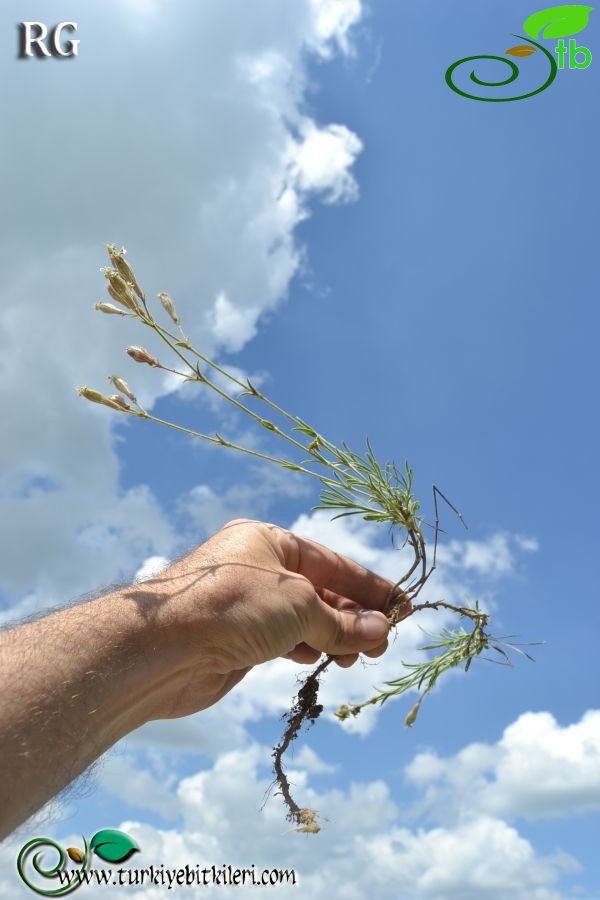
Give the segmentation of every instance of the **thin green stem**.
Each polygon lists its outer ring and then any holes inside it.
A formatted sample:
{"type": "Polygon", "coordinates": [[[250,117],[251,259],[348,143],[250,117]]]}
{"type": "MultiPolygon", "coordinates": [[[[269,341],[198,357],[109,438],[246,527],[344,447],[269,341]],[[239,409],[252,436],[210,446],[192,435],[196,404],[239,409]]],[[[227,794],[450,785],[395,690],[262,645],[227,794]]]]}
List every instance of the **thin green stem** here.
{"type": "Polygon", "coordinates": [[[122,411],[131,415],[150,420],[186,434],[190,436],[199,438],[213,444],[230,448],[250,456],[277,464],[282,467],[308,475],[318,479],[321,483],[329,486],[335,483],[323,476],[304,467],[290,461],[265,454],[241,446],[219,436],[214,437],[165,420],[146,412],[139,412],[132,409],[122,411]]]}
{"type": "MultiPolygon", "coordinates": [[[[193,372],[198,382],[206,384],[211,389],[220,396],[248,415],[263,427],[266,420],[225,391],[220,388],[204,375],[198,376],[197,370],[185,357],[180,351],[176,344],[172,343],[169,337],[175,339],[173,334],[152,320],[147,323],[193,372]]],[[[308,452],[313,455],[309,448],[286,433],[273,423],[269,423],[268,428],[304,453],[308,452]]],[[[189,350],[224,375],[229,375],[224,370],[197,352],[189,344],[189,350]]],[[[247,388],[242,382],[232,376],[228,376],[239,386],[247,388]]],[[[168,371],[174,372],[182,377],[187,377],[180,373],[168,368],[168,371]]],[[[322,460],[314,458],[318,463],[322,460]]],[[[165,370],[167,367],[161,365],[165,370]]]]}

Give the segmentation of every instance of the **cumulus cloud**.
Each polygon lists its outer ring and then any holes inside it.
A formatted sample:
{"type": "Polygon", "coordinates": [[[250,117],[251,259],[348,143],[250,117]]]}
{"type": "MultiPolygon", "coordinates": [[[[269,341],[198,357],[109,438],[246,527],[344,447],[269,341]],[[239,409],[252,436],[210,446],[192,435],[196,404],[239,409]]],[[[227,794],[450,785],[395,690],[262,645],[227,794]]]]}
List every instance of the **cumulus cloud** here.
{"type": "Polygon", "coordinates": [[[385,892],[389,883],[395,883],[397,891],[409,897],[428,898],[443,898],[447,900],[503,900],[507,897],[540,900],[558,900],[563,895],[553,887],[560,872],[577,870],[578,864],[572,857],[562,854],[544,858],[537,856],[530,842],[503,821],[489,817],[481,817],[473,821],[450,828],[435,828],[413,832],[402,828],[361,841],[364,851],[369,860],[374,882],[385,892]]]}
{"type": "Polygon", "coordinates": [[[291,154],[291,168],[300,187],[304,190],[312,190],[322,193],[325,201],[331,203],[348,202],[357,198],[358,186],[349,170],[355,158],[362,150],[362,144],[358,137],[342,125],[333,125],[320,129],[315,127],[314,123],[310,122],[304,126],[305,133],[301,142],[294,145],[291,154]]]}
{"type": "Polygon", "coordinates": [[[529,712],[522,715],[506,729],[497,744],[471,744],[452,757],[443,758],[432,752],[418,754],[407,769],[407,777],[424,791],[424,809],[444,810],[449,817],[469,817],[483,815],[536,818],[568,815],[600,809],[600,711],[590,710],[577,723],[561,726],[549,712],[529,712]],[[468,806],[463,803],[463,791],[468,786],[470,799],[468,806]]]}
{"type": "Polygon", "coordinates": [[[350,29],[360,21],[364,12],[360,0],[311,0],[311,8],[317,45],[324,56],[329,54],[332,41],[336,43],[347,53],[351,48],[349,38],[350,29]]]}
{"type": "Polygon", "coordinates": [[[519,551],[528,553],[535,552],[540,548],[536,539],[500,532],[484,542],[472,540],[451,541],[440,546],[438,555],[441,562],[448,567],[457,567],[480,575],[493,576],[500,576],[508,574],[514,571],[517,555],[519,551]]]}

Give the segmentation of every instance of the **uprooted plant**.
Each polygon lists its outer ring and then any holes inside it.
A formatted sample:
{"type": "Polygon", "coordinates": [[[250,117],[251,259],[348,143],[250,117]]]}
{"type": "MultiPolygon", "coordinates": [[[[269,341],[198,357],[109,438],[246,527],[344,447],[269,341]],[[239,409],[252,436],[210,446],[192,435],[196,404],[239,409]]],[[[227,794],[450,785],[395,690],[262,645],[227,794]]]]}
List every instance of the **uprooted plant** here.
{"type": "MultiPolygon", "coordinates": [[[[446,670],[462,666],[466,672],[475,658],[487,650],[498,654],[497,661],[509,664],[509,649],[529,657],[522,649],[490,635],[487,630],[489,616],[478,607],[457,606],[442,600],[417,603],[416,599],[436,567],[439,526],[439,500],[444,501],[466,527],[461,514],[437,487],[433,486],[433,550],[428,557],[420,506],[413,493],[413,471],[406,463],[401,470],[392,461],[380,466],[367,437],[363,455],[352,451],[345,442],[337,447],[301,418],[289,414],[260,391],[249,379],[242,381],[194,348],[183,330],[171,296],[161,291],[157,296],[171,324],[168,329],[156,320],[122,248],[108,245],[110,266],[104,269],[108,294],[114,303],[98,302],[94,308],[105,314],[135,318],[155,333],[177,358],[179,368],[168,367],[141,346],[129,346],[126,352],[132,360],[174,374],[184,381],[202,384],[254,420],[255,424],[281,439],[300,460],[272,456],[234,443],[218,433],[205,434],[155,416],[143,408],[124,378],[112,374],[107,378],[118,393],[107,394],[85,387],[78,388],[80,396],[114,410],[164,425],[212,444],[229,448],[318,480],[322,487],[318,509],[338,510],[334,518],[357,515],[368,521],[387,523],[393,534],[396,528],[410,552],[410,564],[390,590],[384,610],[391,626],[420,611],[442,609],[455,613],[469,627],[445,628],[438,634],[425,633],[430,640],[421,650],[434,652],[423,661],[403,664],[408,674],[385,684],[386,689],[360,704],[342,706],[335,715],[341,720],[358,715],[361,709],[414,689],[420,694],[405,719],[406,726],[413,726],[423,700],[446,670]],[[276,423],[260,414],[267,408],[276,423]],[[256,409],[241,401],[248,396],[256,409]]],[[[320,830],[315,810],[300,807],[293,798],[283,766],[283,757],[304,724],[314,723],[322,711],[318,696],[320,678],[335,657],[328,654],[303,681],[290,711],[285,715],[286,729],[273,754],[275,779],[288,811],[286,816],[300,832],[315,833],[320,830]]]]}

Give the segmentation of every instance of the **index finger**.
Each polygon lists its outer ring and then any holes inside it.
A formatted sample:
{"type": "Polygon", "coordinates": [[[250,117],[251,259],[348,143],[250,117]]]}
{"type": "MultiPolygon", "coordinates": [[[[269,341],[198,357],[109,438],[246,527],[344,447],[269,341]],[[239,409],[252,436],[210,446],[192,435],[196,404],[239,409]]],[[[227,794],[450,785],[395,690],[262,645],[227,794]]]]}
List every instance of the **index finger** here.
{"type": "Polygon", "coordinates": [[[314,541],[291,532],[279,529],[278,537],[284,556],[286,568],[305,577],[317,588],[325,588],[356,602],[367,608],[379,610],[384,609],[394,583],[362,566],[356,562],[314,541]]]}

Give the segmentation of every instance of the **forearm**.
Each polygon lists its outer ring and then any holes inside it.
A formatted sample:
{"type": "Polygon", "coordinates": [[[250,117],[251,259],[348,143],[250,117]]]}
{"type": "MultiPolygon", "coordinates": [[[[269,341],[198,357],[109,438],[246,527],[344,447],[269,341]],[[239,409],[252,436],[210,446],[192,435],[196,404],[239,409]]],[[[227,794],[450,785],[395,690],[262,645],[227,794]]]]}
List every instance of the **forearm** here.
{"type": "Polygon", "coordinates": [[[151,646],[145,646],[148,629],[143,613],[133,600],[118,591],[102,598],[67,609],[0,635],[0,755],[3,775],[0,779],[0,840],[86,769],[97,758],[122,737],[147,719],[151,703],[152,681],[151,646]]]}

